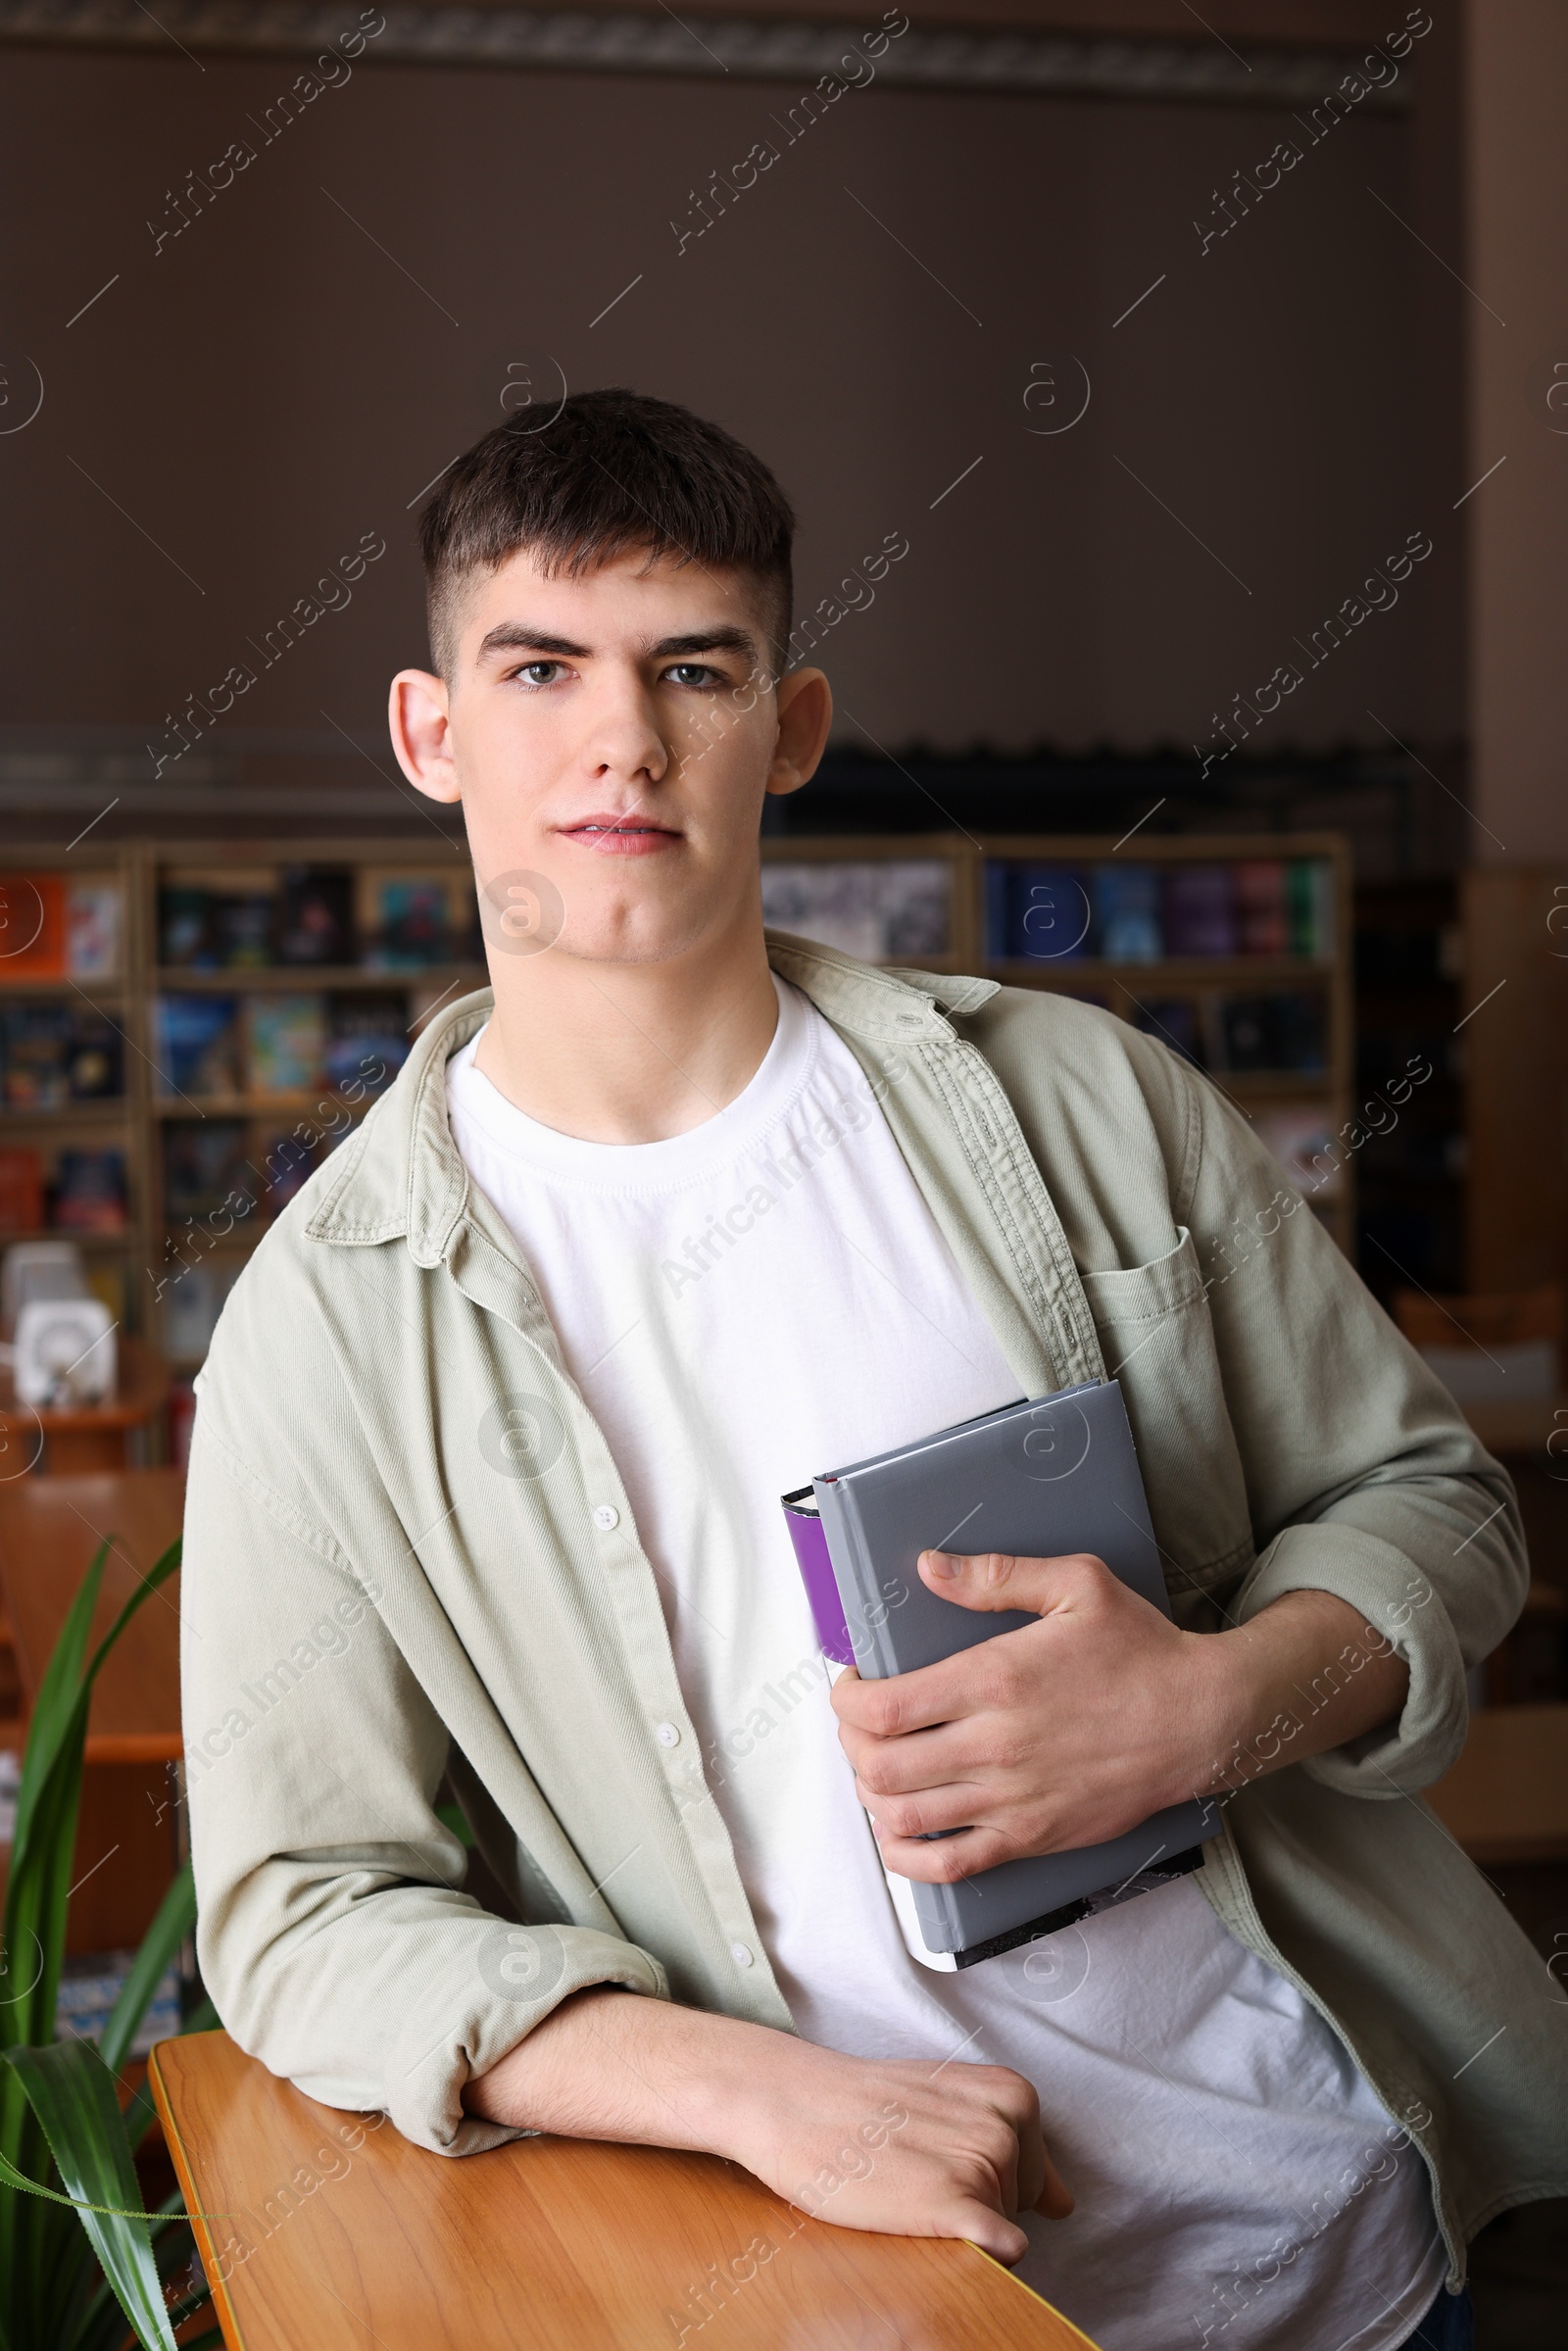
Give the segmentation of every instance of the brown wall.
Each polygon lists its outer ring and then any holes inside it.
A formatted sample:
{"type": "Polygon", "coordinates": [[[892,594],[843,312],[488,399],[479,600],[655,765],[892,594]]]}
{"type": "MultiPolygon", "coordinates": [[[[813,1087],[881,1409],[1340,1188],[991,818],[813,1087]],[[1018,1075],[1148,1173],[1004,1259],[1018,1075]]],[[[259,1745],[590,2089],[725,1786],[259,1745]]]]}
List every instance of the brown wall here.
{"type": "Polygon", "coordinates": [[[1472,539],[1472,717],[1478,857],[1493,864],[1556,857],[1568,882],[1568,315],[1564,301],[1564,223],[1568,217],[1568,13],[1558,0],[1470,0],[1467,43],[1469,242],[1470,423],[1467,483],[1499,466],[1463,508],[1472,539]]]}
{"type": "Polygon", "coordinates": [[[230,733],[378,731],[386,673],[423,649],[409,506],[438,468],[498,416],[508,367],[530,366],[535,388],[626,380],[710,412],[767,455],[801,506],[801,599],[809,606],[893,530],[911,543],[870,611],[845,619],[823,646],[851,741],[1144,746],[1208,740],[1216,713],[1293,660],[1306,678],[1259,742],[1445,741],[1460,731],[1459,538],[1441,429],[1456,388],[1440,370],[1412,385],[1410,355],[1427,353],[1421,249],[1368,190],[1419,224],[1433,175],[1406,120],[1358,114],[1315,148],[1283,112],[859,91],[788,145],[788,85],[640,81],[362,64],[269,145],[255,125],[297,70],[291,62],[10,53],[0,171],[8,217],[31,221],[9,259],[9,321],[44,375],[42,413],[0,442],[0,530],[22,552],[0,653],[0,715],[13,725],[145,727],[211,684],[367,530],[389,542],[345,612],[320,621],[238,705],[230,733]],[[1315,670],[1297,644],[1413,531],[1436,543],[1398,600],[1315,670]],[[1258,210],[1200,254],[1215,189],[1290,134],[1308,152],[1258,210]],[[169,219],[166,192],[244,137],[260,152],[228,190],[157,253],[145,220],[169,219]],[[781,158],[707,235],[676,252],[692,190],[770,137],[781,158]],[[1033,365],[1085,365],[1093,398],[1073,430],[1042,436],[1022,402],[1033,365]]]}

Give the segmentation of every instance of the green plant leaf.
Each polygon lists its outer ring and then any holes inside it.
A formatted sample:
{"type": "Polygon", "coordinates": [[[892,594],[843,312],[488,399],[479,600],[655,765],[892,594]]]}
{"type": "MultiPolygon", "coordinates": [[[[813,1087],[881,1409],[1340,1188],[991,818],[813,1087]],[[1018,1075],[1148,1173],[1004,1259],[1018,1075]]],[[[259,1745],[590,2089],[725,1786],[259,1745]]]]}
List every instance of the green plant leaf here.
{"type": "Polygon", "coordinates": [[[40,1684],[29,1726],[17,1800],[12,1861],[14,1875],[28,1858],[34,1810],[65,1740],[81,1691],[87,1639],[111,1543],[105,1539],[90,1564],[68,1614],[40,1684]]]}
{"type": "MultiPolygon", "coordinates": [[[[120,1612],[89,1660],[86,1647],[112,1539],[105,1539],[81,1581],[39,1687],[24,1752],[0,1943],[0,2043],[39,2049],[53,2041],[91,1689],[97,1673],[131,1616],[179,1565],[180,1543],[171,1544],[120,1612]]],[[[16,2351],[41,2330],[44,2340],[55,2335],[73,2291],[70,2251],[91,2258],[75,2224],[62,2236],[60,2203],[36,2177],[47,2169],[47,2141],[16,2069],[0,2065],[0,2351],[16,2351]]]]}
{"type": "MultiPolygon", "coordinates": [[[[89,2042],[68,2039],[45,2048],[13,2049],[6,2054],[48,2141],[64,2186],[139,2343],[148,2351],[175,2351],[152,2247],[148,2215],[141,2205],[129,2146],[117,2100],[114,2078],[89,2042]]],[[[18,2176],[9,2183],[37,2188],[18,2176]]]]}
{"type": "Polygon", "coordinates": [[[99,2046],[103,2062],[111,2074],[118,2075],[123,2065],[138,2027],[175,1952],[194,1927],[196,1908],[191,1863],[187,1861],[174,1879],[143,1939],[106,2027],[99,2046]]]}

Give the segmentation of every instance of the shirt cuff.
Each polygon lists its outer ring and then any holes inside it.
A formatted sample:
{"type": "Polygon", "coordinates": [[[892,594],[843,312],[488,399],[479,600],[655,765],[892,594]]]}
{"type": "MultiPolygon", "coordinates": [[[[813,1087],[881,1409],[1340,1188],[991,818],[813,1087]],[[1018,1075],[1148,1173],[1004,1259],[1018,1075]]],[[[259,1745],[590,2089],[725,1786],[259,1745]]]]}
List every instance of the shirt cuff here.
{"type": "MultiPolygon", "coordinates": [[[[1392,1643],[1410,1669],[1404,1707],[1391,1722],[1304,1760],[1300,1767],[1307,1775],[1344,1793],[1385,1799],[1429,1786],[1458,1758],[1469,1726],[1464,1660],[1451,1622],[1433,1584],[1405,1552],[1361,1529],[1329,1521],[1288,1528],[1264,1550],[1240,1588],[1231,1613],[1244,1623],[1292,1590],[1324,1590],[1349,1604],[1373,1634],[1392,1643]]],[[[1368,1644],[1351,1638],[1301,1690],[1308,1717],[1350,1683],[1368,1653],[1368,1644]]]]}

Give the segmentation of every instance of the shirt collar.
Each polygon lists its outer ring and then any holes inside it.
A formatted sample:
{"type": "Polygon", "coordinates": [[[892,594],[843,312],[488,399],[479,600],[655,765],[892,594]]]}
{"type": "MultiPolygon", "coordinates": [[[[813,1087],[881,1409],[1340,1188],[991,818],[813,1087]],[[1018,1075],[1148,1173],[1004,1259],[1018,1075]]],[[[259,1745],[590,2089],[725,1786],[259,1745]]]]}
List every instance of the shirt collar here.
{"type": "MultiPolygon", "coordinates": [[[[306,1225],[310,1238],[345,1246],[372,1246],[405,1237],[416,1262],[429,1268],[443,1261],[469,1208],[471,1184],[449,1128],[446,1098],[446,1062],[479,1031],[493,1008],[493,993],[486,988],[461,999],[427,1021],[396,1082],[327,1166],[333,1173],[306,1225]]],[[[872,967],[811,941],[770,930],[765,935],[772,969],[802,990],[836,1028],[875,1043],[903,1046],[952,1037],[947,1012],[965,1016],[997,993],[998,983],[985,979],[872,967]]]]}

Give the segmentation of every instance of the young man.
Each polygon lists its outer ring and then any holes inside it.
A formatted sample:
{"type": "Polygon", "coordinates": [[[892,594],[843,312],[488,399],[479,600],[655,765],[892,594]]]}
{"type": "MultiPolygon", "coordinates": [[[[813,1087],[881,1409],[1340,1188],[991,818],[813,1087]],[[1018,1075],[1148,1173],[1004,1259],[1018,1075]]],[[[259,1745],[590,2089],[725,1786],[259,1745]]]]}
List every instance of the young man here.
{"type": "Polygon", "coordinates": [[[1116,2351],[1186,2340],[1300,2350],[1464,2342],[1463,2242],[1495,2210],[1565,2186],[1548,2080],[1562,2041],[1540,1963],[1413,1792],[1448,1766],[1465,1734],[1464,1674],[1513,1620],[1526,1575],[1512,1490],[1219,1091],[1145,1036],[1064,997],[864,965],[761,928],[758,838],[763,798],[807,783],[829,735],[830,694],[816,669],[778,674],[790,622],[790,512],[766,468],[724,434],[668,404],[611,391],[572,398],[546,431],[500,427],[450,471],[423,517],[434,667],[393,681],[392,740],[409,779],[467,823],[494,986],[434,1014],[397,1082],[276,1222],[231,1298],[201,1382],[186,1536],[186,1720],[204,1976],[240,2044],[328,2103],[384,2109],[419,2144],[462,2155],[529,2129],[715,2150],[838,2226],[973,2238],[1116,2351]],[[1106,1372],[1121,1378],[1177,1616],[1173,1625],[1091,1559],[925,1558],[921,1574],[965,1608],[1029,1610],[1039,1621],[895,1683],[826,1682],[778,1503],[815,1471],[1106,1372]],[[1217,1785],[1234,1791],[1200,1872],[1025,1948],[942,1976],[906,1955],[867,1824],[893,1872],[933,1881],[1123,1833],[1159,1807],[1217,1785]],[[472,1824],[496,1908],[465,1890],[465,1851],[436,1809],[446,1783],[472,1824]]]}

